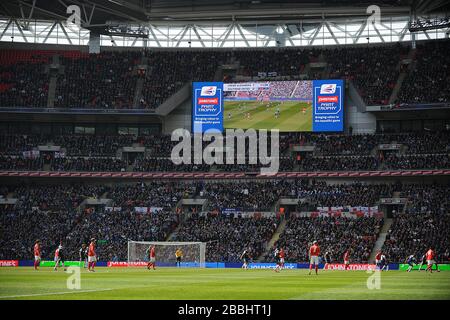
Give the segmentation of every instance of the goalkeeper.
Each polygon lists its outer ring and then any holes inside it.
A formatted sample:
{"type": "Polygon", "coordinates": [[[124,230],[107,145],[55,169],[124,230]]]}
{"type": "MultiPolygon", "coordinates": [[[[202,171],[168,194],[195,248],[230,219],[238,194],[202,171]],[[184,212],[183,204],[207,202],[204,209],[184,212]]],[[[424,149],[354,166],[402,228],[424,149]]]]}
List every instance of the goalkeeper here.
{"type": "Polygon", "coordinates": [[[183,253],[181,249],[179,248],[178,247],[175,253],[176,261],[176,265],[177,267],[181,267],[181,262],[183,255],[183,253]]]}

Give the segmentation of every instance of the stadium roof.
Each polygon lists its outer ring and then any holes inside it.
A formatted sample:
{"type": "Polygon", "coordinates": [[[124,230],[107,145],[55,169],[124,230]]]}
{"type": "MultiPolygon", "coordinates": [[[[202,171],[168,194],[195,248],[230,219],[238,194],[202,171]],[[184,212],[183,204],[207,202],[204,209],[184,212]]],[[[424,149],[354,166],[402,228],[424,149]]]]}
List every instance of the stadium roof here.
{"type": "MultiPolygon", "coordinates": [[[[4,0],[0,3],[0,41],[87,45],[91,36],[101,35],[100,45],[143,47],[251,47],[330,45],[407,41],[414,37],[408,30],[408,23],[414,18],[447,17],[444,12],[450,12],[450,3],[445,0],[416,0],[378,1],[376,5],[380,11],[380,23],[373,26],[370,22],[373,0],[325,0],[319,1],[303,0],[124,0],[4,0]],[[74,11],[70,9],[71,4],[77,6],[81,20],[79,25],[72,25],[68,18],[74,11]]],[[[448,37],[449,28],[418,33],[416,40],[448,37]]]]}
{"type": "Polygon", "coordinates": [[[383,15],[390,15],[409,14],[412,8],[415,8],[418,14],[429,14],[439,12],[448,11],[450,6],[446,0],[400,0],[394,1],[382,0],[375,3],[371,0],[325,0],[319,1],[303,0],[151,0],[3,0],[0,3],[0,15],[8,17],[50,20],[67,18],[67,6],[72,5],[78,5],[90,19],[90,29],[102,25],[112,20],[116,21],[141,22],[202,20],[208,21],[237,19],[240,21],[274,19],[280,20],[319,17],[346,17],[367,15],[362,9],[374,4],[381,6],[383,15]]]}

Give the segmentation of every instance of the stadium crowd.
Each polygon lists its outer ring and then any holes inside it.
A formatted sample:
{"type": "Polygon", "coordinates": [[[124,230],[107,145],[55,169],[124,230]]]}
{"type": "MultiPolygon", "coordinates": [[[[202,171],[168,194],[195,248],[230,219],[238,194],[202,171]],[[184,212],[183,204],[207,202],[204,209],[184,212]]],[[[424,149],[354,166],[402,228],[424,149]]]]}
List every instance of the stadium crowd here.
{"type": "Polygon", "coordinates": [[[161,208],[168,211],[174,209],[180,199],[196,191],[196,184],[186,184],[171,182],[150,182],[148,183],[139,183],[131,185],[127,184],[124,185],[120,184],[115,186],[110,189],[107,196],[112,199],[114,206],[128,209],[132,209],[135,207],[152,207],[161,208]]]}
{"type": "Polygon", "coordinates": [[[119,148],[125,146],[131,146],[135,140],[134,135],[56,135],[48,138],[54,145],[61,146],[66,149],[66,154],[72,156],[115,156],[119,148]]]}
{"type": "MultiPolygon", "coordinates": [[[[0,136],[0,170],[44,170],[44,164],[51,164],[46,170],[59,171],[125,171],[130,170],[138,172],[163,171],[203,172],[212,171],[243,171],[256,172],[265,165],[257,164],[249,164],[248,157],[245,164],[224,165],[188,164],[175,165],[169,158],[173,147],[177,142],[171,141],[169,135],[87,135],[75,134],[48,136],[50,135],[16,135],[6,134],[0,136]],[[129,159],[125,156],[115,159],[122,147],[139,146],[145,148],[145,152],[129,159]],[[60,147],[57,152],[39,152],[38,147],[44,145],[60,147]]],[[[285,133],[280,136],[280,171],[321,171],[407,169],[438,169],[449,168],[450,135],[448,131],[431,132],[423,131],[398,134],[331,135],[303,133],[285,133]],[[314,148],[311,152],[296,153],[290,148],[294,146],[310,146],[314,148]],[[388,151],[378,150],[381,145],[396,145],[396,149],[388,151]]],[[[245,149],[247,154],[249,144],[247,140],[245,149]]],[[[203,141],[203,149],[209,143],[203,141]]],[[[235,156],[237,153],[237,144],[235,143],[235,156]]]]}
{"type": "Polygon", "coordinates": [[[163,172],[179,171],[186,172],[202,172],[209,171],[210,166],[203,163],[201,164],[180,164],[178,165],[174,164],[170,158],[160,158],[150,157],[148,158],[137,158],[134,163],[133,167],[133,171],[138,172],[150,172],[154,171],[163,172]]]}
{"type": "Polygon", "coordinates": [[[450,41],[436,41],[418,45],[416,57],[417,62],[412,71],[408,73],[399,92],[397,102],[400,103],[429,103],[450,102],[450,89],[447,84],[450,80],[450,59],[448,52],[450,49],[450,41]]]}
{"type": "Polygon", "coordinates": [[[367,105],[387,104],[391,94],[399,75],[399,71],[397,67],[402,57],[406,56],[409,48],[399,44],[380,47],[370,47],[346,48],[340,47],[323,51],[327,57],[327,61],[331,67],[330,78],[343,78],[347,80],[352,80],[367,105]]]}
{"type": "MultiPolygon", "coordinates": [[[[265,165],[257,164],[249,164],[248,157],[245,164],[224,165],[188,164],[175,165],[170,159],[172,149],[177,142],[172,141],[168,135],[90,135],[72,134],[51,136],[47,135],[19,135],[5,134],[0,137],[0,170],[44,170],[44,163],[50,164],[49,171],[125,171],[129,170],[138,172],[155,171],[182,171],[186,172],[213,171],[246,171],[255,172],[265,165]],[[121,147],[138,146],[145,148],[145,152],[129,159],[125,155],[121,158],[114,158],[119,152],[121,147]],[[59,152],[40,152],[36,149],[42,145],[60,146],[59,152]]],[[[398,134],[331,135],[303,133],[284,133],[280,135],[279,171],[324,171],[402,169],[438,169],[449,168],[450,131],[441,131],[431,132],[423,131],[398,134]],[[312,146],[314,151],[297,153],[290,148],[294,146],[312,146]],[[393,150],[379,150],[383,144],[397,147],[393,150]]],[[[210,143],[203,141],[203,149],[210,143]]],[[[247,140],[245,149],[247,153],[249,144],[247,140]]],[[[235,142],[235,156],[237,153],[237,146],[235,142]]]]}
{"type": "Polygon", "coordinates": [[[65,237],[64,243],[70,256],[78,260],[76,254],[80,247],[80,242],[89,243],[89,239],[94,235],[100,241],[97,252],[99,259],[106,261],[126,261],[128,252],[128,240],[139,241],[164,241],[177,225],[177,216],[174,212],[166,211],[159,211],[153,214],[141,213],[137,213],[130,209],[119,211],[106,211],[101,209],[97,210],[95,208],[86,213],[82,218],[65,237]]]}
{"type": "Polygon", "coordinates": [[[20,156],[6,156],[0,155],[0,170],[42,170],[43,166],[43,159],[39,157],[37,158],[27,158],[20,156]]]}
{"type": "Polygon", "coordinates": [[[331,157],[305,157],[300,163],[301,167],[301,171],[348,171],[371,170],[378,170],[380,163],[378,159],[372,156],[358,156],[347,156],[341,157],[337,156],[331,157]]]}
{"type": "Polygon", "coordinates": [[[320,49],[309,48],[307,49],[287,49],[281,50],[277,49],[263,50],[237,50],[232,53],[235,59],[239,61],[241,66],[243,75],[250,76],[254,79],[257,77],[259,72],[267,73],[270,72],[275,72],[279,75],[288,76],[292,79],[297,78],[301,73],[309,62],[317,61],[320,54],[320,49]]]}
{"type": "Polygon", "coordinates": [[[194,213],[188,220],[183,223],[181,227],[176,233],[173,241],[201,241],[207,243],[206,252],[206,261],[216,261],[235,262],[240,261],[240,255],[244,250],[248,250],[254,261],[264,252],[266,243],[270,240],[277,227],[278,221],[275,217],[271,218],[246,218],[222,215],[216,215],[200,216],[194,213]]]}
{"type": "Polygon", "coordinates": [[[443,215],[450,212],[450,200],[448,196],[450,193],[450,185],[436,185],[438,184],[430,185],[410,184],[405,186],[399,186],[398,189],[401,193],[401,197],[407,198],[410,205],[405,208],[405,212],[409,214],[434,214],[443,215]]]}
{"type": "MultiPolygon", "coordinates": [[[[142,182],[131,184],[80,184],[36,185],[24,184],[13,186],[6,185],[1,188],[2,198],[18,199],[16,204],[0,204],[0,259],[30,259],[32,246],[36,238],[42,240],[44,257],[51,258],[56,247],[61,240],[66,247],[68,258],[76,260],[79,246],[93,236],[100,240],[99,255],[101,259],[126,260],[126,247],[128,240],[153,240],[166,241],[171,233],[179,226],[178,230],[170,239],[176,241],[208,241],[207,258],[216,261],[239,261],[239,256],[244,249],[249,249],[254,260],[264,253],[267,244],[280,223],[280,215],[273,214],[270,218],[258,215],[249,218],[241,216],[240,211],[262,212],[267,210],[275,213],[274,205],[279,198],[299,199],[298,212],[314,212],[319,207],[368,207],[377,205],[380,198],[393,196],[395,192],[408,199],[404,212],[396,215],[385,245],[385,251],[390,262],[402,262],[407,255],[423,250],[424,246],[434,245],[441,258],[448,249],[448,235],[450,203],[448,197],[450,190],[448,185],[425,185],[403,184],[382,185],[358,183],[328,186],[325,182],[302,180],[268,181],[238,181],[220,182],[212,181],[160,182],[142,182]],[[205,215],[196,210],[177,210],[181,200],[186,198],[207,199],[205,215]],[[87,199],[106,199],[108,204],[88,204],[87,199]]],[[[301,217],[291,214],[285,217],[287,224],[277,244],[285,248],[288,261],[307,261],[307,247],[314,240],[319,240],[323,252],[330,251],[334,260],[341,260],[344,251],[351,248],[351,262],[366,262],[384,220],[376,217],[301,217]]],[[[272,259],[269,253],[265,259],[272,259]]]]}
{"type": "Polygon", "coordinates": [[[20,185],[16,187],[10,187],[8,192],[14,193],[16,199],[18,200],[16,204],[5,204],[0,206],[0,256],[18,259],[30,259],[32,245],[36,239],[42,239],[42,250],[45,257],[52,258],[55,249],[66,236],[81,217],[79,207],[85,198],[103,194],[104,186],[88,185],[20,185]]]}
{"type": "Polygon", "coordinates": [[[142,53],[147,60],[148,69],[144,79],[142,94],[139,105],[140,108],[149,109],[155,109],[173,94],[188,82],[195,81],[212,81],[218,66],[227,62],[231,53],[223,51],[206,52],[198,51],[169,51],[165,52],[151,51],[146,51],[142,53]]]}
{"type": "Polygon", "coordinates": [[[51,171],[103,171],[122,172],[127,170],[127,164],[122,159],[103,157],[99,158],[95,157],[88,158],[79,157],[75,158],[54,158],[51,160],[50,167],[51,171]]]}
{"type": "MultiPolygon", "coordinates": [[[[51,72],[46,71],[51,62],[49,58],[51,54],[59,54],[60,67],[57,77],[54,107],[67,108],[90,108],[113,109],[136,108],[155,109],[185,84],[194,81],[204,81],[213,80],[220,65],[238,61],[241,68],[238,72],[244,76],[250,76],[254,80],[259,80],[258,73],[273,73],[286,79],[297,80],[308,75],[313,78],[337,78],[351,80],[367,104],[372,105],[387,104],[400,72],[399,63],[408,55],[409,47],[398,44],[395,45],[346,47],[320,49],[316,48],[296,48],[253,50],[215,51],[103,51],[99,54],[88,54],[80,52],[71,56],[63,51],[44,54],[36,51],[5,50],[0,57],[3,62],[0,71],[0,107],[48,107],[48,90],[51,72]],[[326,72],[305,71],[307,65],[312,62],[322,62],[327,64],[326,72]],[[137,105],[133,106],[138,78],[143,83],[141,96],[136,101],[137,105]],[[15,55],[28,57],[26,59],[14,58],[15,55]]],[[[449,41],[434,41],[418,45],[414,70],[408,71],[398,96],[397,103],[406,103],[449,102],[450,90],[444,86],[448,81],[448,70],[450,63],[447,53],[449,45],[449,41]]],[[[309,89],[299,85],[294,91],[293,97],[304,98],[309,89]]],[[[273,92],[274,97],[278,97],[286,93],[283,86],[273,92]]],[[[289,88],[289,93],[295,88],[289,88]]]]}
{"type": "Polygon", "coordinates": [[[0,148],[2,154],[9,155],[22,155],[24,151],[28,151],[32,150],[38,146],[38,145],[42,145],[47,143],[47,137],[43,135],[29,134],[30,135],[12,134],[2,134],[0,137],[0,148]]]}
{"type": "MultiPolygon", "coordinates": [[[[322,253],[329,252],[332,260],[336,262],[342,262],[345,251],[350,250],[351,261],[356,262],[367,263],[371,252],[383,223],[383,219],[372,217],[349,218],[341,217],[320,217],[312,218],[295,216],[290,218],[286,228],[274,246],[285,249],[287,258],[287,261],[297,262],[298,261],[308,261],[308,249],[313,241],[319,240],[322,253]]],[[[269,252],[265,258],[270,261],[274,260],[272,252],[269,252]]]]}
{"type": "Polygon", "coordinates": [[[384,162],[386,166],[391,169],[439,169],[450,168],[450,158],[448,153],[444,154],[414,155],[399,155],[393,154],[388,157],[384,162]]]}
{"type": "Polygon", "coordinates": [[[123,51],[119,52],[103,52],[99,54],[90,54],[86,56],[74,57],[61,57],[61,63],[64,67],[64,72],[58,75],[54,106],[62,108],[86,108],[115,109],[130,108],[132,107],[137,75],[134,69],[139,61],[141,54],[139,51],[123,51]]]}
{"type": "Polygon", "coordinates": [[[422,257],[431,247],[436,253],[436,261],[449,263],[450,223],[450,218],[448,214],[424,213],[415,214],[414,213],[399,213],[395,216],[394,221],[387,235],[383,248],[386,255],[391,261],[404,262],[409,255],[413,254],[420,263],[422,257]]]}
{"type": "Polygon", "coordinates": [[[0,50],[0,107],[46,107],[48,98],[49,74],[46,70],[45,66],[49,63],[48,56],[39,54],[32,51],[24,51],[23,54],[17,54],[17,50],[0,50]]]}
{"type": "Polygon", "coordinates": [[[202,190],[202,196],[208,198],[211,204],[210,205],[210,210],[220,210],[226,208],[232,208],[247,211],[271,211],[273,206],[280,195],[285,194],[291,186],[290,183],[282,181],[270,181],[268,182],[247,182],[225,183],[207,183],[202,190]]]}
{"type": "Polygon", "coordinates": [[[436,184],[430,185],[410,184],[408,185],[399,185],[397,189],[400,191],[400,196],[407,198],[408,202],[403,212],[399,212],[395,214],[392,226],[388,232],[386,240],[383,249],[392,261],[403,261],[409,254],[414,254],[419,262],[423,255],[431,246],[437,252],[437,261],[441,262],[449,260],[449,246],[450,240],[449,236],[450,224],[450,220],[448,214],[450,211],[450,200],[448,196],[450,193],[450,185],[442,185],[436,184]]]}
{"type": "Polygon", "coordinates": [[[303,198],[306,200],[303,204],[299,204],[299,211],[306,210],[304,211],[313,210],[318,207],[349,206],[355,207],[362,206],[373,206],[383,197],[389,197],[398,186],[397,185],[383,184],[370,184],[358,183],[334,185],[330,185],[323,181],[317,181],[309,185],[303,185],[297,186],[295,193],[298,198],[303,198]]]}

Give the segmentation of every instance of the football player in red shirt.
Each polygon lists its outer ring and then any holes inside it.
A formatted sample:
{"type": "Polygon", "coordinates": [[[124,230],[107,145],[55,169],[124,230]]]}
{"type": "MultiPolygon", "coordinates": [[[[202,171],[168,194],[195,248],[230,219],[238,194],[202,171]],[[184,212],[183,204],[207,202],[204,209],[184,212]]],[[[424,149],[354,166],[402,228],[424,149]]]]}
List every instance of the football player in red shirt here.
{"type": "Polygon", "coordinates": [[[345,269],[346,271],[349,267],[349,259],[350,251],[349,249],[345,251],[344,256],[344,261],[345,269]]]}
{"type": "Polygon", "coordinates": [[[432,267],[434,263],[435,265],[434,257],[435,259],[435,253],[431,246],[430,248],[426,254],[427,265],[426,272],[429,271],[432,273],[432,267]]]}
{"type": "Polygon", "coordinates": [[[317,241],[314,241],[312,246],[310,247],[309,251],[310,263],[309,270],[309,275],[311,275],[312,267],[314,264],[316,276],[318,274],[319,256],[320,252],[320,248],[317,243],[317,241]]]}
{"type": "Polygon", "coordinates": [[[276,263],[276,267],[274,271],[278,272],[281,271],[282,268],[283,270],[284,264],[285,253],[283,248],[278,249],[280,250],[276,249],[275,251],[276,263]]]}
{"type": "Polygon", "coordinates": [[[285,260],[285,252],[283,248],[280,248],[280,254],[279,252],[280,258],[280,264],[282,270],[284,268],[285,260]]]}
{"type": "Polygon", "coordinates": [[[88,271],[93,272],[95,271],[94,268],[96,264],[96,261],[95,244],[96,241],[95,238],[91,238],[91,241],[89,245],[88,252],[88,271]]]}
{"type": "Polygon", "coordinates": [[[41,252],[40,241],[39,239],[35,241],[34,250],[34,269],[37,270],[40,264],[41,258],[41,252]]]}
{"type": "Polygon", "coordinates": [[[375,263],[377,268],[380,269],[381,269],[381,260],[382,254],[381,250],[378,250],[376,255],[375,258],[375,263]]]}
{"type": "Polygon", "coordinates": [[[155,247],[153,244],[149,249],[149,261],[147,267],[147,269],[153,268],[154,271],[155,269],[155,262],[156,260],[155,247]]]}

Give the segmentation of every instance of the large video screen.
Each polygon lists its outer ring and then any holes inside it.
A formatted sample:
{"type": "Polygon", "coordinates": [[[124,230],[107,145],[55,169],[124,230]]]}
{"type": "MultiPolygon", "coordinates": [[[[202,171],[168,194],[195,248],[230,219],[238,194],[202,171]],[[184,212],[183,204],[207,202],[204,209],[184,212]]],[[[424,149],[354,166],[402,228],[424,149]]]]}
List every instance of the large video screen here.
{"type": "Polygon", "coordinates": [[[316,132],[343,131],[343,104],[344,86],[342,80],[298,80],[294,81],[271,81],[228,83],[217,82],[207,83],[196,82],[193,86],[193,132],[203,132],[209,129],[216,129],[222,131],[229,128],[250,129],[277,129],[283,132],[316,132]]]}

